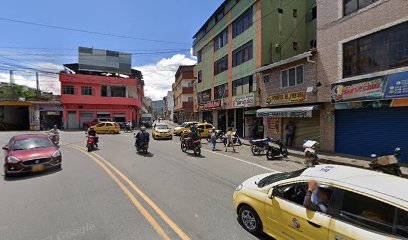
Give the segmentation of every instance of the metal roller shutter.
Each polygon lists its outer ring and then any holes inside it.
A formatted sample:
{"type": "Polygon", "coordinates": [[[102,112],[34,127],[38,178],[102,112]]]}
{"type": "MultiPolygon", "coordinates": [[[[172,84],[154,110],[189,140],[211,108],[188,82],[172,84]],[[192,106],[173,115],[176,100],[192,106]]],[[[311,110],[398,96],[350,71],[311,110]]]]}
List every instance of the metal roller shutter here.
{"type": "Polygon", "coordinates": [[[83,126],[83,123],[89,121],[93,121],[94,117],[93,118],[93,113],[91,112],[80,112],[80,126],[83,126]]]}
{"type": "Polygon", "coordinates": [[[294,145],[298,148],[302,148],[305,139],[306,140],[314,140],[319,142],[320,140],[320,112],[318,111],[313,111],[312,118],[283,118],[282,125],[282,133],[283,131],[282,137],[283,142],[285,142],[286,136],[286,129],[285,129],[289,122],[290,121],[292,121],[295,125],[296,129],[295,130],[295,141],[294,145]]]}
{"type": "Polygon", "coordinates": [[[336,110],[336,129],[335,133],[336,147],[336,152],[367,157],[374,153],[380,156],[392,154],[396,147],[402,148],[402,161],[408,164],[408,108],[383,108],[381,109],[364,109],[342,110],[336,110]]]}

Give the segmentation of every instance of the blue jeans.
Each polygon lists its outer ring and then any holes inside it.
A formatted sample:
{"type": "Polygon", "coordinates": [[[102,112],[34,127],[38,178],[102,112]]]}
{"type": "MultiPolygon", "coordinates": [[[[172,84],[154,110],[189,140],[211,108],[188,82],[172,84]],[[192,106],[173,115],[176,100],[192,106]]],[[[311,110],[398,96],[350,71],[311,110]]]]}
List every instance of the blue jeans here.
{"type": "Polygon", "coordinates": [[[212,150],[215,150],[216,146],[216,140],[214,139],[215,140],[211,140],[212,146],[212,150]]]}

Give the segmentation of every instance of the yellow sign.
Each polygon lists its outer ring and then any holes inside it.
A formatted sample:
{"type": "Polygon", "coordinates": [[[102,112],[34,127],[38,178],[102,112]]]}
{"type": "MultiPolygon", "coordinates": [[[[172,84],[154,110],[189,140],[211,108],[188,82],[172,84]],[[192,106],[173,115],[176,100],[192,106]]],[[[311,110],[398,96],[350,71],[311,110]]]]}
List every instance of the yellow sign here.
{"type": "Polygon", "coordinates": [[[302,91],[300,92],[295,92],[282,94],[272,95],[267,97],[266,99],[266,103],[269,104],[273,104],[292,103],[296,103],[305,101],[307,97],[307,95],[306,91],[302,91]]]}

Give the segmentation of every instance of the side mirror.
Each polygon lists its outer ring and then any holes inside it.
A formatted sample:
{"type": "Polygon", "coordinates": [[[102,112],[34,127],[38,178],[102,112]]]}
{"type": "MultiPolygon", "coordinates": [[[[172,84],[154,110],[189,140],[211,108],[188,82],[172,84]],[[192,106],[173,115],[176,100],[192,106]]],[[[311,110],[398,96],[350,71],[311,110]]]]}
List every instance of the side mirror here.
{"type": "Polygon", "coordinates": [[[274,195],[273,197],[274,188],[270,188],[268,192],[268,197],[269,199],[273,199],[274,195]]]}
{"type": "Polygon", "coordinates": [[[3,150],[8,151],[10,149],[6,146],[2,147],[3,150]]]}

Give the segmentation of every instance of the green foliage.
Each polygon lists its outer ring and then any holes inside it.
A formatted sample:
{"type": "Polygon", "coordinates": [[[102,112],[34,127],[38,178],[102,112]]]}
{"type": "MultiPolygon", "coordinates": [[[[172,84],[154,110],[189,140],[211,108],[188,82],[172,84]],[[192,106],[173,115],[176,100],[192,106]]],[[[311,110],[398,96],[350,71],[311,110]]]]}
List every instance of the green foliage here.
{"type": "Polygon", "coordinates": [[[0,98],[7,99],[12,99],[25,98],[37,96],[37,94],[36,90],[29,88],[25,86],[13,84],[4,84],[0,85],[0,98]]]}

